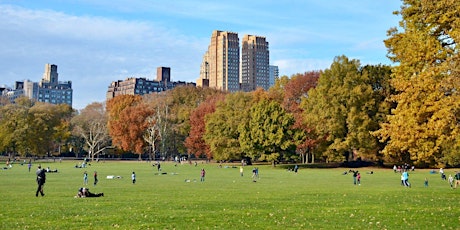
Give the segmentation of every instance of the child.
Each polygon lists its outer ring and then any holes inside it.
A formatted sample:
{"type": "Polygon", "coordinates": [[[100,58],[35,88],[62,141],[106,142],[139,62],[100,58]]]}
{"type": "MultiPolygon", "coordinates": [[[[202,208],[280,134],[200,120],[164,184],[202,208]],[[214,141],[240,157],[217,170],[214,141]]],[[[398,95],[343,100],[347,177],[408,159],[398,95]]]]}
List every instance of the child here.
{"type": "Polygon", "coordinates": [[[357,182],[359,186],[360,184],[361,175],[359,172],[357,175],[357,182]]]}
{"type": "Polygon", "coordinates": [[[428,180],[429,179],[425,178],[424,185],[426,187],[428,187],[428,180]]]}
{"type": "Polygon", "coordinates": [[[454,180],[453,176],[450,174],[448,178],[448,182],[449,182],[451,188],[453,188],[454,183],[453,185],[454,180]]]}
{"type": "Polygon", "coordinates": [[[132,173],[132,183],[135,184],[136,180],[136,176],[134,170],[132,173]]]}

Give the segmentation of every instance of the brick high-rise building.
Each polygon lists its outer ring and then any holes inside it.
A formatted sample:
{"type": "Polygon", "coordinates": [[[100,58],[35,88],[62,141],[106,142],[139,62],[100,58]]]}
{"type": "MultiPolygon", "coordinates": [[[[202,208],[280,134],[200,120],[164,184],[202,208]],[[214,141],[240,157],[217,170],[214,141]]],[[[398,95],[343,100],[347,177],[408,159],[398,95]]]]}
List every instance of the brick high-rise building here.
{"type": "Polygon", "coordinates": [[[178,86],[191,86],[195,87],[197,85],[194,83],[190,83],[182,81],[172,82],[171,79],[171,69],[168,67],[158,67],[156,80],[151,80],[144,78],[139,78],[131,77],[124,80],[113,81],[109,86],[106,95],[107,100],[111,99],[119,95],[141,95],[153,93],[157,93],[172,89],[178,86]]]}
{"type": "Polygon", "coordinates": [[[197,86],[205,87],[209,87],[226,91],[233,92],[240,90],[239,69],[239,40],[238,33],[214,30],[212,34],[210,44],[205,54],[204,54],[201,66],[200,76],[197,80],[197,86]]]}
{"type": "Polygon", "coordinates": [[[242,43],[241,62],[241,83],[242,90],[247,92],[252,91],[259,87],[268,90],[270,86],[269,71],[269,47],[268,43],[264,37],[252,35],[244,35],[242,43]]]}

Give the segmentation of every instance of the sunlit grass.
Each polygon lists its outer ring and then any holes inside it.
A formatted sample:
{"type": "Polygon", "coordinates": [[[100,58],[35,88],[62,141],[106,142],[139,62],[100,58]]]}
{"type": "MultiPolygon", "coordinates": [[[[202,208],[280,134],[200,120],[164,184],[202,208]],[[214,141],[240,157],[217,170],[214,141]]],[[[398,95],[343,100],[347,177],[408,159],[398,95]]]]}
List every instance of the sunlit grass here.
{"type": "MultiPolygon", "coordinates": [[[[164,174],[159,174],[156,168],[145,162],[103,162],[95,163],[85,169],[74,168],[75,162],[62,162],[64,163],[41,162],[42,166],[59,169],[58,173],[48,173],[45,188],[45,197],[35,197],[35,164],[30,174],[25,166],[15,164],[12,169],[0,171],[1,191],[0,229],[268,229],[441,229],[458,229],[460,225],[460,189],[456,190],[451,189],[446,181],[442,181],[438,174],[429,174],[429,170],[417,170],[409,175],[413,188],[400,187],[400,176],[389,169],[359,169],[362,173],[362,186],[353,185],[352,175],[340,175],[348,169],[301,169],[297,175],[280,167],[260,166],[260,179],[256,182],[252,182],[251,175],[252,166],[246,166],[244,177],[240,176],[238,168],[226,167],[219,168],[217,164],[205,164],[200,162],[197,167],[188,164],[175,166],[171,163],[162,163],[164,174]],[[83,187],[83,173],[86,170],[89,176],[89,186],[91,192],[104,192],[105,196],[98,198],[74,198],[79,187],[83,187]],[[99,183],[96,187],[92,185],[92,173],[98,171],[99,183]],[[200,168],[205,168],[207,172],[205,182],[200,182],[200,168]],[[137,173],[137,182],[133,185],[131,181],[132,170],[137,173]],[[123,176],[121,179],[106,180],[107,175],[123,176]],[[424,187],[423,183],[426,176],[429,180],[429,187],[424,187]],[[371,170],[375,171],[373,175],[365,174],[371,170]]],[[[454,172],[447,169],[447,175],[454,172]]]]}

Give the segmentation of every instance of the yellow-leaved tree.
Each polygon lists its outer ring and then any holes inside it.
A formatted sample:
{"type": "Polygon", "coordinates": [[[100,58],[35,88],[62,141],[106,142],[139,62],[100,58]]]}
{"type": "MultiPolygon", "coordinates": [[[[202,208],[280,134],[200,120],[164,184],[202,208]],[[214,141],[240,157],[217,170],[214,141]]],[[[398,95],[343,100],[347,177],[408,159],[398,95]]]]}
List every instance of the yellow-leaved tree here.
{"type": "Polygon", "coordinates": [[[402,17],[398,28],[393,28],[388,31],[389,38],[384,41],[389,53],[389,57],[396,65],[393,70],[393,76],[391,82],[396,92],[390,99],[398,105],[388,117],[388,121],[381,125],[381,129],[374,133],[383,142],[387,142],[383,152],[388,159],[427,166],[432,165],[442,166],[449,165],[453,166],[460,164],[460,63],[458,42],[460,38],[460,1],[452,0],[404,0],[400,10],[394,13],[402,17]]]}

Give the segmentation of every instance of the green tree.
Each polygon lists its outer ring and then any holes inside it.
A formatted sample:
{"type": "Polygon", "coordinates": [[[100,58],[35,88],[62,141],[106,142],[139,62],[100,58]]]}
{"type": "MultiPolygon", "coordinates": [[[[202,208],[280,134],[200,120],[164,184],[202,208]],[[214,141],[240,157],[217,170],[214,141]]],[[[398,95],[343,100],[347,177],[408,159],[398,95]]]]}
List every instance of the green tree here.
{"type": "Polygon", "coordinates": [[[372,119],[371,115],[374,111],[376,107],[376,102],[373,96],[373,92],[372,87],[368,84],[369,78],[368,74],[361,74],[360,68],[360,64],[358,60],[350,60],[344,56],[340,56],[335,58],[330,68],[325,70],[321,75],[316,88],[312,89],[308,92],[308,97],[303,100],[301,107],[303,108],[307,125],[314,128],[318,135],[318,140],[322,141],[321,145],[324,149],[324,155],[328,161],[341,161],[353,159],[357,157],[371,159],[375,159],[377,148],[377,139],[370,134],[372,126],[372,119]]]}
{"type": "Polygon", "coordinates": [[[224,101],[217,103],[215,111],[209,114],[205,117],[205,133],[202,137],[209,146],[215,160],[221,160],[240,159],[245,156],[244,152],[241,148],[239,139],[240,133],[238,128],[239,124],[248,119],[249,115],[248,111],[253,103],[253,98],[252,93],[236,92],[226,96],[224,101]]]}
{"type": "Polygon", "coordinates": [[[459,128],[460,114],[460,97],[459,93],[460,83],[460,55],[458,43],[460,39],[460,2],[452,0],[431,1],[427,0],[416,1],[410,0],[404,0],[401,9],[394,13],[402,17],[398,28],[393,28],[388,31],[389,38],[385,42],[389,52],[389,58],[394,62],[400,64],[393,68],[393,78],[391,82],[397,93],[390,98],[397,106],[376,134],[387,144],[383,152],[389,158],[402,161],[411,161],[424,165],[458,165],[460,161],[460,132],[459,128]]]}
{"type": "Polygon", "coordinates": [[[285,111],[278,102],[266,100],[262,100],[252,106],[249,111],[250,117],[247,121],[241,122],[238,129],[240,133],[239,140],[241,147],[241,149],[253,159],[266,160],[272,162],[274,166],[281,156],[291,149],[293,151],[294,144],[292,141],[292,130],[289,128],[294,124],[294,120],[293,116],[285,111]]]}

